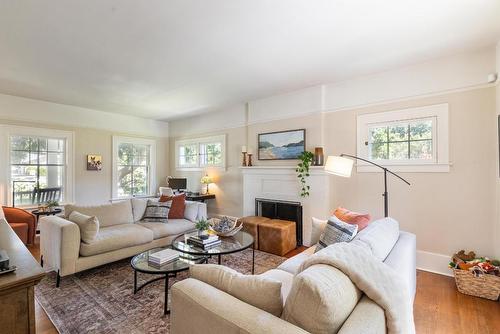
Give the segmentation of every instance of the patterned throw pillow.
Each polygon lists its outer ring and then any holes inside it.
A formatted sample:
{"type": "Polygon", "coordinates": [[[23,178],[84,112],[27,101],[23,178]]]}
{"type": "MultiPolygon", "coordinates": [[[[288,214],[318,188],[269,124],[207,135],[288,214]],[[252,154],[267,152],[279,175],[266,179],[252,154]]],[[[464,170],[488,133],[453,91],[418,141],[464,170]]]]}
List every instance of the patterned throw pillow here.
{"type": "Polygon", "coordinates": [[[168,220],[168,216],[170,208],[172,204],[172,201],[160,202],[153,200],[148,200],[144,216],[143,221],[147,222],[151,222],[166,223],[168,220]]]}
{"type": "Polygon", "coordinates": [[[333,215],[332,217],[330,217],[324,230],[321,236],[318,244],[315,251],[316,252],[332,244],[339,242],[348,242],[352,240],[357,233],[358,229],[358,225],[345,223],[333,215]]]}

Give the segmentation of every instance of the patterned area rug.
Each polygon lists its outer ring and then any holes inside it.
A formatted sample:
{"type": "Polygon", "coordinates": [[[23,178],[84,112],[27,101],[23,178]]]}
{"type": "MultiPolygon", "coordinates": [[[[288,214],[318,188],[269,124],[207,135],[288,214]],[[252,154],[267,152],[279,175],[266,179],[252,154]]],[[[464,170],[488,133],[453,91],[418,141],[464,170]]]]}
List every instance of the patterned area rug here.
{"type": "MultiPolygon", "coordinates": [[[[35,296],[61,334],[90,333],[99,333],[103,334],[114,333],[169,333],[169,315],[163,316],[164,280],[160,280],[147,286],[135,295],[133,293],[133,271],[130,265],[130,258],[80,273],[62,278],[60,288],[55,287],[55,273],[50,273],[35,287],[35,296]]],[[[248,249],[242,252],[223,256],[223,264],[245,274],[251,274],[252,251],[248,249]]],[[[259,274],[276,267],[287,259],[263,252],[255,251],[255,273],[259,274]]],[[[170,285],[189,276],[187,271],[178,274],[175,279],[170,279],[170,285]]],[[[154,276],[138,273],[138,285],[150,279],[154,276]]],[[[215,263],[217,258],[213,258],[208,262],[215,263]]]]}

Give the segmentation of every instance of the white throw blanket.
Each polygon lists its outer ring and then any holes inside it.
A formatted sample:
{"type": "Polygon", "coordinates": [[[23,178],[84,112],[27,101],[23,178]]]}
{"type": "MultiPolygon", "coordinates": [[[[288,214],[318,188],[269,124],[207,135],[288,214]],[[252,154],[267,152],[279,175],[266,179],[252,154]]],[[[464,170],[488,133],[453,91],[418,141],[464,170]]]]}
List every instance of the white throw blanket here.
{"type": "Polygon", "coordinates": [[[389,334],[411,334],[415,333],[413,317],[413,310],[409,293],[409,289],[401,277],[399,277],[395,271],[384,263],[373,256],[370,250],[369,250],[361,244],[354,241],[349,243],[344,242],[333,244],[313,255],[303,262],[298,272],[300,272],[311,266],[318,264],[323,264],[330,265],[338,269],[351,279],[356,286],[385,311],[386,323],[389,334]]]}

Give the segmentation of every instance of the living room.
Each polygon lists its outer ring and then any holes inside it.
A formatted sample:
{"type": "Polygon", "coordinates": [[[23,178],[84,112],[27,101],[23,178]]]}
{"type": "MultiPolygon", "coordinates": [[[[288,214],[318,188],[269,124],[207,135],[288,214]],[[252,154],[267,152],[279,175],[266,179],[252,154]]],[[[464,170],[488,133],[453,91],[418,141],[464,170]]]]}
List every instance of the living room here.
{"type": "Polygon", "coordinates": [[[413,2],[277,1],[153,2],[147,4],[108,0],[66,3],[13,2],[0,4],[0,201],[3,208],[0,219],[0,319],[6,319],[1,333],[426,333],[496,333],[500,327],[500,168],[499,164],[500,98],[500,3],[494,0],[413,2]]]}

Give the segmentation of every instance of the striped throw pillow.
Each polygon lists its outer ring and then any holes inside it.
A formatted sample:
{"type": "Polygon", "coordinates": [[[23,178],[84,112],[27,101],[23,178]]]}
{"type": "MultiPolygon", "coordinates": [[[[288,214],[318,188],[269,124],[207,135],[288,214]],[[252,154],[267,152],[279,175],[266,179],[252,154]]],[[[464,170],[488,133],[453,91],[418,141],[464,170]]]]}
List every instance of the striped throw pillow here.
{"type": "Polygon", "coordinates": [[[145,213],[142,220],[146,222],[151,222],[166,223],[168,220],[168,215],[173,201],[160,202],[153,200],[148,200],[146,208],[145,213]]]}
{"type": "Polygon", "coordinates": [[[349,242],[354,238],[357,233],[358,229],[358,225],[345,223],[336,217],[332,215],[329,219],[317,245],[315,252],[316,252],[332,244],[339,242],[349,242]]]}

